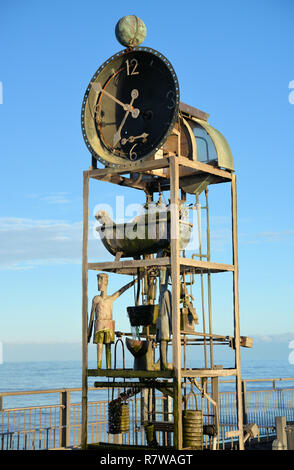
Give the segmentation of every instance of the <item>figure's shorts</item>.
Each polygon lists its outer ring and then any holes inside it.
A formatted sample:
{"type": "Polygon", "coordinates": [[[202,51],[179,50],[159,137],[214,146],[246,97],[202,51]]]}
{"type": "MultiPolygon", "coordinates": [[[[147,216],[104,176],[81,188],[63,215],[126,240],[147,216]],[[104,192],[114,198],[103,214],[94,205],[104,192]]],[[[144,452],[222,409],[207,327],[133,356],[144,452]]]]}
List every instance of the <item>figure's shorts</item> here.
{"type": "Polygon", "coordinates": [[[115,337],[114,331],[110,329],[104,329],[97,332],[93,342],[96,344],[99,343],[107,344],[111,343],[114,343],[115,337]]]}

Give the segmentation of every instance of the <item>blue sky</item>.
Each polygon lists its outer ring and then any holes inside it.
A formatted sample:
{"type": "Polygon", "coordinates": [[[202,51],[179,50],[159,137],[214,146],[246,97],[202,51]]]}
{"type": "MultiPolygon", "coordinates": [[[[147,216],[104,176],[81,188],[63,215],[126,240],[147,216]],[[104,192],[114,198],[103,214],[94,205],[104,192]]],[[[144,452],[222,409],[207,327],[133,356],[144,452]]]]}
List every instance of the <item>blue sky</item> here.
{"type": "MultiPolygon", "coordinates": [[[[241,334],[294,334],[292,291],[293,239],[293,144],[294,105],[289,102],[289,84],[294,78],[293,49],[293,2],[266,0],[241,2],[232,0],[199,2],[183,0],[179,9],[174,2],[148,0],[143,2],[56,1],[2,1],[0,25],[1,52],[0,57],[0,80],[3,86],[3,102],[0,106],[0,152],[1,158],[0,243],[1,321],[0,340],[8,342],[35,341],[79,341],[81,336],[81,235],[82,213],[82,171],[90,166],[90,156],[83,141],[80,126],[80,111],[84,92],[93,74],[106,59],[123,48],[114,36],[115,23],[124,15],[135,14],[144,20],[147,28],[147,37],[144,44],[161,52],[170,60],[178,76],[182,101],[209,113],[209,122],[226,136],[234,156],[238,185],[238,209],[241,334]]],[[[218,188],[212,199],[213,253],[215,261],[227,262],[229,229],[229,199],[226,189],[218,188]]],[[[227,274],[214,281],[215,333],[230,334],[232,326],[227,274]]],[[[90,211],[99,202],[113,200],[121,191],[112,184],[91,185],[90,211]]],[[[124,327],[125,307],[133,300],[130,292],[118,301],[115,315],[124,327]]],[[[108,259],[108,254],[92,239],[89,251],[93,259],[108,259]]],[[[96,295],[96,280],[93,272],[89,279],[89,296],[96,295]]],[[[129,279],[116,277],[110,284],[110,290],[116,289],[129,279]]],[[[133,202],[135,192],[125,192],[126,202],[133,202]]]]}

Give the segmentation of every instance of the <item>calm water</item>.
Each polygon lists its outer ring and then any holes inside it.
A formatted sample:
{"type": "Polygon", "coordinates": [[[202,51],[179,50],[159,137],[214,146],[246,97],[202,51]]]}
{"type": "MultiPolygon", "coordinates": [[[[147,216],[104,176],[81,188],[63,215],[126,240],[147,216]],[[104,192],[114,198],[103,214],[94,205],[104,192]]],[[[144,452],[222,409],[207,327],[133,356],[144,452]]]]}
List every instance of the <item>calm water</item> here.
{"type": "MultiPolygon", "coordinates": [[[[0,392],[9,392],[39,390],[61,389],[66,388],[81,388],[82,369],[80,361],[54,361],[50,362],[43,362],[5,363],[0,365],[0,392]]],[[[275,360],[266,361],[262,360],[242,361],[242,379],[289,378],[294,378],[294,366],[287,361],[275,360]]],[[[53,404],[59,402],[59,393],[54,394],[38,395],[30,395],[18,397],[4,397],[3,408],[20,406],[24,406],[44,404],[53,404]]],[[[107,399],[110,392],[98,390],[91,393],[94,399],[107,399]]],[[[247,385],[252,389],[254,388],[263,389],[272,387],[272,383],[267,383],[260,383],[247,385]]],[[[294,381],[292,382],[278,382],[276,387],[294,386],[294,381]]],[[[72,394],[72,401],[80,402],[80,392],[76,392],[72,394]]],[[[92,386],[96,378],[89,379],[89,386],[92,386]]],[[[223,362],[223,367],[232,367],[232,364],[223,362]]],[[[89,362],[89,368],[95,368],[95,362],[89,362]]],[[[228,389],[230,384],[222,386],[228,389]]],[[[131,367],[131,364],[126,364],[126,367],[131,367]]]]}
{"type": "MultiPolygon", "coordinates": [[[[80,361],[50,361],[44,362],[5,363],[0,366],[0,392],[10,392],[81,388],[82,370],[80,361]]],[[[24,429],[31,429],[31,424],[27,422],[31,415],[24,408],[17,416],[20,421],[19,428],[20,432],[12,433],[13,411],[10,412],[10,420],[5,413],[2,423],[3,448],[16,449],[31,448],[33,439],[36,448],[58,447],[58,417],[57,419],[57,432],[46,417],[48,415],[42,407],[38,416],[35,435],[30,431],[23,432],[24,429]]],[[[294,381],[277,382],[277,392],[262,392],[263,397],[263,406],[256,407],[256,400],[247,393],[247,415],[250,422],[256,422],[259,426],[263,425],[274,426],[276,416],[286,416],[289,421],[294,421],[293,396],[293,390],[278,390],[282,388],[294,388],[294,381]]],[[[270,361],[252,360],[242,362],[242,379],[259,379],[290,378],[294,377],[294,366],[285,361],[274,360],[270,361]]],[[[3,402],[3,409],[20,408],[47,405],[58,405],[60,401],[60,391],[53,393],[38,394],[4,397],[3,402]]],[[[224,424],[237,424],[234,401],[234,395],[226,394],[232,396],[232,403],[222,399],[220,394],[220,422],[224,424]]],[[[89,391],[88,402],[104,400],[109,402],[112,398],[112,389],[104,390],[89,391]]],[[[247,383],[247,390],[264,390],[272,388],[272,382],[247,383]]],[[[94,441],[98,439],[106,442],[108,438],[106,420],[98,425],[103,437],[93,437],[94,441]]],[[[81,392],[71,392],[70,396],[71,404],[81,403],[81,392]]],[[[77,445],[79,438],[76,429],[73,425],[70,432],[72,445],[77,445]]],[[[235,383],[222,383],[219,391],[235,391],[235,383]]],[[[75,407],[71,407],[71,422],[77,422],[73,415],[75,407]]],[[[232,367],[232,364],[222,361],[223,367],[232,367]]],[[[89,378],[89,386],[91,387],[96,378],[89,378]]],[[[89,362],[89,368],[95,368],[95,362],[89,362]]],[[[126,363],[127,368],[131,368],[131,363],[126,363]]],[[[92,421],[95,429],[95,415],[92,421]]],[[[89,434],[89,443],[92,438],[89,434]]],[[[135,437],[131,434],[131,438],[135,437]]]]}

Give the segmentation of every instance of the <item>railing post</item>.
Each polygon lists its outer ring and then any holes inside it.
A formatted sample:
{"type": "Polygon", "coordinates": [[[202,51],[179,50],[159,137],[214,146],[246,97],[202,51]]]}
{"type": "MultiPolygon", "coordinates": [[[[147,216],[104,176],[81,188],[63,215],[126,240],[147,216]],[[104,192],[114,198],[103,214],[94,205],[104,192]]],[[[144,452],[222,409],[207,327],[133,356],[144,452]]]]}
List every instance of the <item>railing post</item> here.
{"type": "Polygon", "coordinates": [[[290,425],[288,425],[287,427],[286,425],[287,443],[287,449],[293,451],[294,449],[294,426],[290,425]]]}
{"type": "Polygon", "coordinates": [[[243,417],[243,423],[244,425],[248,424],[247,409],[247,390],[246,381],[244,380],[242,380],[242,399],[243,417]]]}
{"type": "MultiPolygon", "coordinates": [[[[171,397],[167,395],[164,395],[163,401],[164,419],[165,422],[169,422],[171,417],[171,412],[172,408],[171,397]]],[[[169,432],[165,432],[164,434],[165,438],[163,442],[163,445],[171,446],[171,433],[169,432]]]]}
{"type": "MultiPolygon", "coordinates": [[[[216,404],[216,406],[213,405],[213,414],[214,414],[213,418],[213,422],[215,426],[217,433],[219,432],[219,378],[214,376],[211,380],[212,390],[212,398],[216,404]]],[[[214,366],[215,370],[216,369],[220,366],[214,366]]]]}
{"type": "Polygon", "coordinates": [[[69,447],[70,445],[70,413],[71,409],[70,400],[70,390],[66,390],[60,393],[60,402],[61,406],[60,417],[60,447],[69,447]]]}
{"type": "Polygon", "coordinates": [[[287,450],[287,443],[286,424],[286,417],[284,416],[276,416],[275,421],[276,428],[276,432],[277,440],[281,443],[282,447],[282,450],[287,450]]]}
{"type": "Polygon", "coordinates": [[[141,422],[141,426],[143,427],[145,422],[148,421],[148,393],[147,389],[142,389],[141,393],[140,408],[141,422]]]}

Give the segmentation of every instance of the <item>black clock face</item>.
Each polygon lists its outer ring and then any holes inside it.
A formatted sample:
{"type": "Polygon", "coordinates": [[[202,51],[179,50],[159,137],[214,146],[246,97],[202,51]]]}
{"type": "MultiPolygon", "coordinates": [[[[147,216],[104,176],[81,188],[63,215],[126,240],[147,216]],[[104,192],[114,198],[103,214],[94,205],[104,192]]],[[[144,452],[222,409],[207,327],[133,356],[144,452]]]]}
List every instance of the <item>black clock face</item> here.
{"type": "Polygon", "coordinates": [[[112,58],[100,67],[92,79],[85,94],[82,111],[82,128],[85,141],[91,153],[103,162],[115,165],[132,162],[138,162],[152,155],[161,147],[173,128],[178,116],[179,88],[175,72],[165,57],[153,50],[145,48],[134,48],[136,49],[123,51],[112,58]]]}

